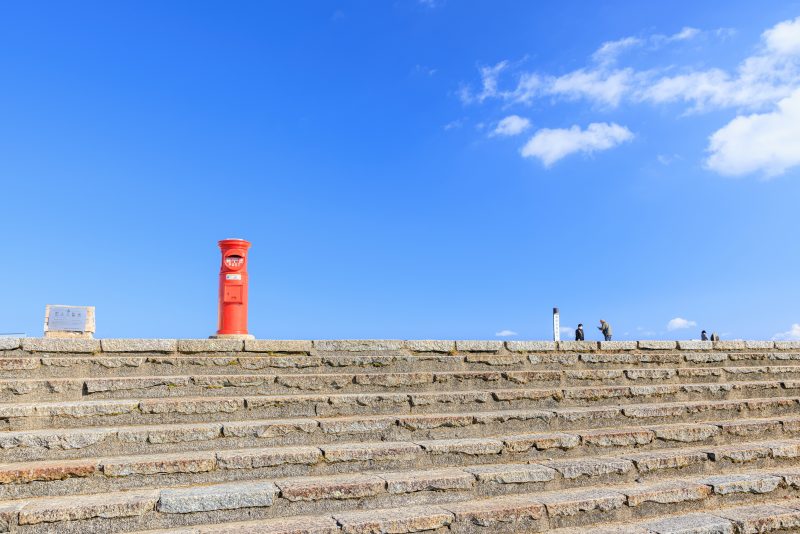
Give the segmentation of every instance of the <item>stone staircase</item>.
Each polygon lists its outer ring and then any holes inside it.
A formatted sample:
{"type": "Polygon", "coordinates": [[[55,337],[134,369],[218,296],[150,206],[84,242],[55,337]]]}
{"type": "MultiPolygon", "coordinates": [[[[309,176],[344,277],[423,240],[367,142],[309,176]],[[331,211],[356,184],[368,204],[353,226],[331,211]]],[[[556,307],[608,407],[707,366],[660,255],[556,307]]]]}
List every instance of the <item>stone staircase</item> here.
{"type": "Polygon", "coordinates": [[[735,533],[800,531],[800,342],[561,342],[433,341],[109,340],[0,339],[0,532],[303,533],[507,532],[604,533],[735,533]]]}

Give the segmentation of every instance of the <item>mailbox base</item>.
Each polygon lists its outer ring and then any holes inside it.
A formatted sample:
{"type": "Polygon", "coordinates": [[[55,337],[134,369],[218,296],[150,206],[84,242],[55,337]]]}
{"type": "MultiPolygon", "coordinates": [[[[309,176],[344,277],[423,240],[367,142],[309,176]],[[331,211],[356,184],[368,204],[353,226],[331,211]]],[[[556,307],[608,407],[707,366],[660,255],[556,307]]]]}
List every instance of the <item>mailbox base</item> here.
{"type": "Polygon", "coordinates": [[[216,334],[209,336],[209,339],[233,339],[252,340],[256,339],[254,335],[250,334],[216,334]]]}

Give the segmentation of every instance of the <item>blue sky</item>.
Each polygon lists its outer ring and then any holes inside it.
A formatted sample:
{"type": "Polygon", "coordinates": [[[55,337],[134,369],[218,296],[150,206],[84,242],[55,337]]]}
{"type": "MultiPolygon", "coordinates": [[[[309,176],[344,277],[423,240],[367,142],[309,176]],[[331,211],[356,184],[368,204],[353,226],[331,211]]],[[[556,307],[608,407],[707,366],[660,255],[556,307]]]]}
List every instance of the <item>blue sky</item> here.
{"type": "Polygon", "coordinates": [[[41,335],[45,304],[95,305],[99,337],[205,337],[215,331],[219,239],[238,236],[254,242],[250,257],[250,330],[260,338],[549,338],[551,307],[560,306],[563,326],[583,322],[592,340],[600,317],[613,324],[616,339],[698,337],[701,327],[727,338],[800,338],[800,223],[800,2],[465,2],[452,0],[334,1],[312,2],[5,2],[0,10],[0,170],[4,253],[0,331],[41,335]]]}

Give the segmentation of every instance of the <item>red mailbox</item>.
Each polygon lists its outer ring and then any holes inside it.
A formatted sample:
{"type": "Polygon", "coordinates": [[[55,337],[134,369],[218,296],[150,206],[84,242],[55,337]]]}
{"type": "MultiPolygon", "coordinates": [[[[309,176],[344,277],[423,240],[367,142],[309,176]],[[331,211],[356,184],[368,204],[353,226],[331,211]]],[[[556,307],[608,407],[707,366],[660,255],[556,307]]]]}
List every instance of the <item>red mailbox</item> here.
{"type": "Polygon", "coordinates": [[[248,336],[247,325],[248,291],[247,256],[251,243],[241,239],[226,239],[218,242],[222,254],[219,284],[218,336],[248,336]]]}

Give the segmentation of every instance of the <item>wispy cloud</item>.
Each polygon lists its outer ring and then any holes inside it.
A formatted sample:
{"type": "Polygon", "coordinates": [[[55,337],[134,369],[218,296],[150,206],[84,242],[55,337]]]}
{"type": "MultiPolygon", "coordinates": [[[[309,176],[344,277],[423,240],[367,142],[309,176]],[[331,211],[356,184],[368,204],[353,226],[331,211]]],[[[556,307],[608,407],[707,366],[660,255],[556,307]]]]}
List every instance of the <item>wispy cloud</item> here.
{"type": "Polygon", "coordinates": [[[695,321],[685,319],[680,317],[677,317],[670,320],[667,324],[667,330],[672,331],[681,329],[685,329],[698,326],[695,321]]]}
{"type": "Polygon", "coordinates": [[[515,136],[527,130],[530,126],[530,121],[526,118],[521,117],[517,115],[511,115],[500,120],[494,130],[488,135],[493,136],[515,136]]]}
{"type": "MultiPolygon", "coordinates": [[[[490,66],[480,66],[480,88],[476,91],[466,84],[459,93],[464,104],[484,104],[490,101],[499,101],[504,109],[516,105],[552,105],[560,101],[585,101],[597,108],[611,110],[622,104],[682,105],[684,115],[722,109],[734,109],[738,116],[710,135],[706,168],[717,173],[734,176],[760,172],[770,176],[800,165],[800,142],[798,114],[800,82],[800,17],[781,22],[763,32],[757,47],[733,69],[713,67],[699,68],[672,64],[642,68],[619,65],[625,52],[638,48],[646,51],[662,47],[678,45],[703,35],[709,38],[725,39],[734,31],[724,28],[704,32],[696,28],[685,27],[676,33],[626,37],[602,43],[584,66],[560,75],[520,70],[519,65],[505,60],[490,66]]],[[[552,152],[538,146],[544,141],[531,139],[522,151],[523,155],[541,157],[547,166],[558,160],[559,151],[552,152]]],[[[545,141],[553,141],[562,130],[542,130],[545,141]]]]}
{"type": "Polygon", "coordinates": [[[539,129],[522,148],[521,153],[523,157],[534,157],[540,159],[545,167],[549,167],[559,160],[573,153],[590,153],[609,149],[634,138],[634,134],[627,128],[614,123],[591,123],[585,130],[576,125],[566,129],[539,129]]]}
{"type": "Polygon", "coordinates": [[[464,124],[465,123],[465,119],[461,118],[462,119],[457,119],[450,122],[444,125],[443,128],[446,132],[447,131],[454,129],[461,128],[464,124]]]}
{"type": "Polygon", "coordinates": [[[772,339],[775,340],[800,340],[800,323],[794,323],[788,331],[775,334],[772,339]]]}
{"type": "Polygon", "coordinates": [[[512,330],[505,329],[495,333],[495,336],[500,337],[509,337],[518,336],[517,332],[512,331],[512,330]]]}

